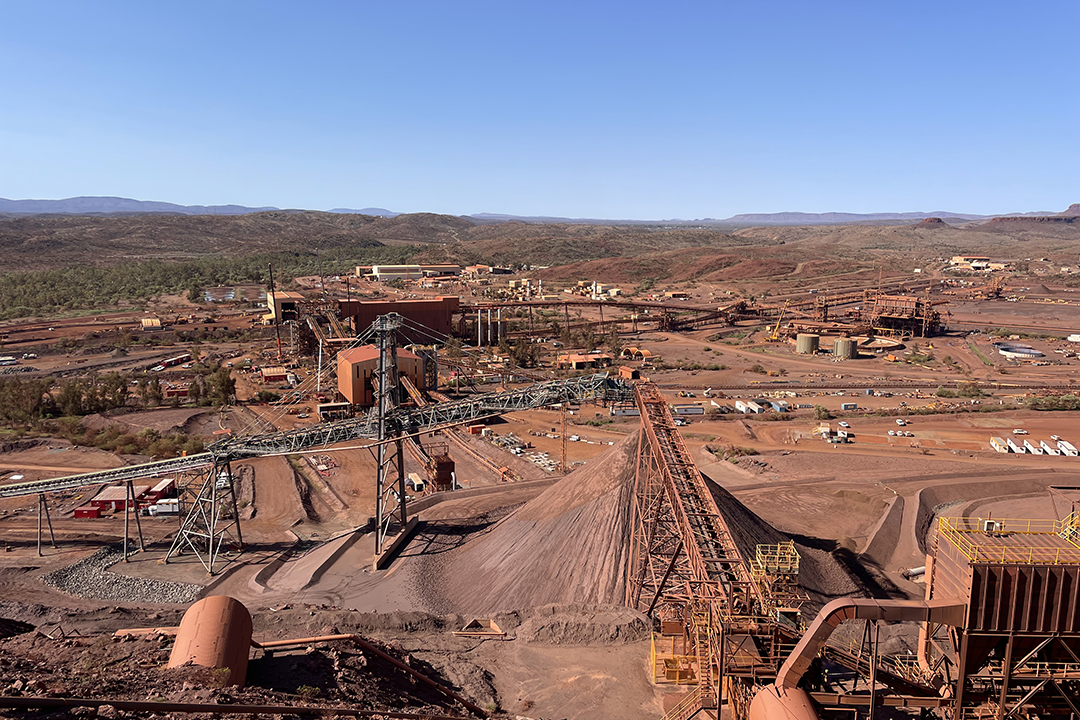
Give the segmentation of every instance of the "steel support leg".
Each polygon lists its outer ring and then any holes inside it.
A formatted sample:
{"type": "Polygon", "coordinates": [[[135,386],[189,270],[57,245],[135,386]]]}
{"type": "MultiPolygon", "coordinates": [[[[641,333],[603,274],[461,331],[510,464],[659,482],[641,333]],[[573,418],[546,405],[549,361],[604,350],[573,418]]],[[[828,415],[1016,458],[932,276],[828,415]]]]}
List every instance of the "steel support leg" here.
{"type": "Polygon", "coordinates": [[[123,554],[123,560],[125,563],[129,562],[128,558],[129,552],[129,546],[130,502],[131,486],[129,482],[128,487],[128,491],[129,491],[124,503],[124,531],[123,554]]]}
{"type": "Polygon", "coordinates": [[[130,503],[133,509],[139,540],[140,550],[144,552],[146,551],[144,537],[141,528],[141,522],[136,500],[135,499],[132,481],[128,480],[128,487],[130,499],[130,503]]]}

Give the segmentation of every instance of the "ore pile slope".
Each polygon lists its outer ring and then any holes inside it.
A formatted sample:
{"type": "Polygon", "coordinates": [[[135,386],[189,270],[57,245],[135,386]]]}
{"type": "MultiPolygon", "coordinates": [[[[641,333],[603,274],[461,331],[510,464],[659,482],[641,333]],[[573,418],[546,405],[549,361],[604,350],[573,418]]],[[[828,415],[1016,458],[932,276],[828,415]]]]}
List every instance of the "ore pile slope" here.
{"type": "MultiPolygon", "coordinates": [[[[808,545],[814,538],[789,536],[781,532],[756,514],[710,477],[704,476],[705,481],[741,555],[748,560],[755,557],[757,544],[776,544],[790,539],[795,541],[796,547],[801,556],[799,584],[812,598],[807,608],[816,609],[833,599],[841,597],[859,597],[883,593],[887,588],[878,586],[876,579],[858,571],[856,558],[846,558],[837,550],[829,550],[808,545]]],[[[827,523],[829,518],[823,517],[822,522],[827,523]]]]}
{"type": "Polygon", "coordinates": [[[624,602],[630,544],[637,438],[635,434],[572,473],[494,525],[489,532],[463,545],[441,568],[440,594],[456,612],[477,614],[520,609],[547,604],[620,604],[624,602]]]}

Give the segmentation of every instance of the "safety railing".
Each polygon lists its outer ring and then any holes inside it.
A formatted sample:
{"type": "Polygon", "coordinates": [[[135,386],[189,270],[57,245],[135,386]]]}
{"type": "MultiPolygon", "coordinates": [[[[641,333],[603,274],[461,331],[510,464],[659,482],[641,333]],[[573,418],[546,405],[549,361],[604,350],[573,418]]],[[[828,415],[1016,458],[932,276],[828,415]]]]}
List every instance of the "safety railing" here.
{"type": "Polygon", "coordinates": [[[663,720],[687,720],[700,711],[702,706],[700,688],[696,688],[691,691],[674,707],[664,715],[663,720]]]}
{"type": "Polygon", "coordinates": [[[1080,521],[1075,513],[1062,520],[958,518],[939,518],[938,537],[946,539],[962,553],[971,563],[1004,564],[1044,564],[1055,565],[1080,563],[1080,521]],[[1024,537],[1033,539],[1040,536],[1047,539],[1053,537],[1063,541],[1056,546],[1048,545],[1024,544],[1024,537]],[[1003,539],[1017,536],[1015,542],[1005,542],[1003,539]]]}
{"type": "Polygon", "coordinates": [[[677,640],[685,652],[686,646],[684,637],[661,636],[654,632],[651,640],[650,663],[653,674],[653,683],[658,684],[696,685],[698,681],[697,670],[698,659],[697,655],[676,652],[677,640]],[[658,636],[662,645],[667,645],[664,641],[670,639],[670,651],[666,651],[663,647],[658,647],[658,636]]]}
{"type": "MultiPolygon", "coordinates": [[[[1069,662],[1028,661],[1013,668],[1011,676],[1039,679],[1049,678],[1057,680],[1062,679],[1073,679],[1080,678],[1080,663],[1069,662]]],[[[988,670],[992,673],[998,675],[1003,674],[1004,668],[1002,662],[993,662],[988,665],[988,670]]]]}

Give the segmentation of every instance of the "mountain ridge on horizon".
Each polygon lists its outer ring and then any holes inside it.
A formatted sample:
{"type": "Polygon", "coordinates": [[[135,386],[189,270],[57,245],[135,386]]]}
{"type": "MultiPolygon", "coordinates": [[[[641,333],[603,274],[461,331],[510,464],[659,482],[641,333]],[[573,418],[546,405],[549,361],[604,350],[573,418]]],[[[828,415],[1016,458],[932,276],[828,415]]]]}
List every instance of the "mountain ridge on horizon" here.
{"type": "MultiPolygon", "coordinates": [[[[998,217],[1044,217],[1064,214],[1044,211],[984,215],[946,211],[924,212],[853,213],[837,212],[813,213],[790,211],[774,213],[744,213],[725,218],[639,220],[534,216],[499,213],[477,213],[458,216],[482,224],[506,222],[614,225],[676,225],[687,226],[760,224],[791,225],[822,225],[881,222],[898,223],[934,218],[964,222],[987,220],[998,217]]],[[[260,212],[306,212],[301,209],[283,209],[271,206],[253,207],[232,204],[218,205],[182,205],[158,201],[147,201],[111,196],[79,196],[56,200],[23,199],[15,200],[0,198],[0,213],[22,215],[45,214],[140,214],[239,215],[260,212]]],[[[324,212],[339,214],[359,214],[392,218],[404,213],[373,207],[363,209],[335,208],[324,212]]]]}

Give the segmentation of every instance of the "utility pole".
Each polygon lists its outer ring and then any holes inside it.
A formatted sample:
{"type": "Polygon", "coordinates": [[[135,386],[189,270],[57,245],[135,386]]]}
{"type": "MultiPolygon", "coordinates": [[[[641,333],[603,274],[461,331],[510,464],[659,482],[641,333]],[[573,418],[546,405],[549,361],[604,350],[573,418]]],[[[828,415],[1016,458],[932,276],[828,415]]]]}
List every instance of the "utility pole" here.
{"type": "Polygon", "coordinates": [[[567,422],[566,417],[567,415],[566,402],[561,403],[561,431],[560,435],[561,445],[561,471],[563,475],[568,474],[567,457],[567,422]]]}
{"type": "Polygon", "coordinates": [[[274,324],[277,347],[277,355],[279,362],[282,358],[280,333],[279,329],[280,319],[278,311],[278,305],[275,294],[272,266],[272,264],[268,262],[270,293],[269,297],[270,305],[274,319],[274,324]]]}
{"type": "Polygon", "coordinates": [[[376,514],[375,521],[375,547],[376,563],[386,548],[391,523],[395,514],[393,506],[397,504],[397,515],[402,531],[406,531],[407,519],[402,429],[393,414],[399,403],[396,333],[402,324],[402,317],[395,313],[378,316],[374,324],[378,346],[380,351],[375,402],[378,429],[376,514]]]}

